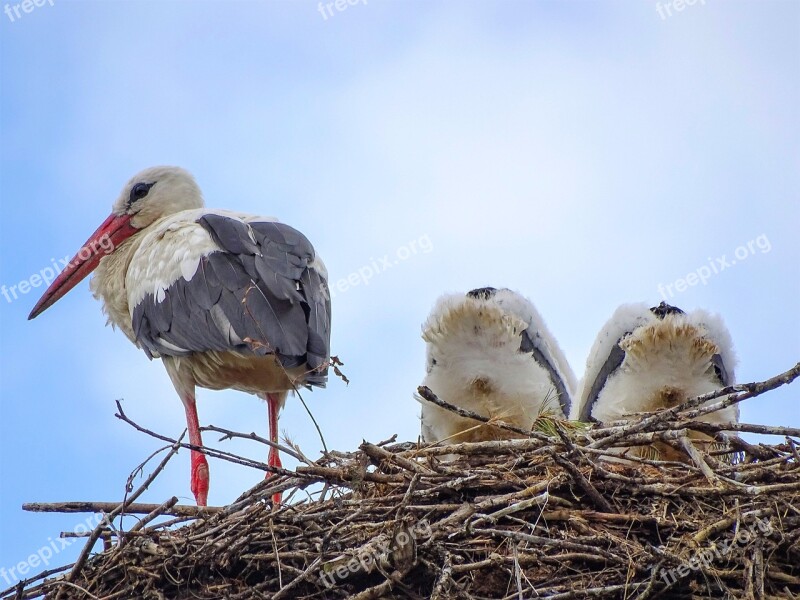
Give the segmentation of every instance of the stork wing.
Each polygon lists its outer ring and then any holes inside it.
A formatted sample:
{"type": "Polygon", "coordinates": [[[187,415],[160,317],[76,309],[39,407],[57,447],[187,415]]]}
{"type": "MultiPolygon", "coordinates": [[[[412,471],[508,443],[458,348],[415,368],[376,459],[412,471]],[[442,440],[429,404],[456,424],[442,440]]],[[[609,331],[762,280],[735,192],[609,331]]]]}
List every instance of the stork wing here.
{"type": "Polygon", "coordinates": [[[608,357],[598,372],[596,377],[592,383],[589,393],[582,406],[577,421],[588,422],[594,420],[591,414],[597,400],[608,379],[623,363],[625,356],[625,351],[619,346],[619,339],[611,348],[608,357]]]}
{"type": "MultiPolygon", "coordinates": [[[[237,217],[206,212],[191,224],[193,237],[205,235],[202,246],[206,249],[198,257],[175,251],[158,259],[167,263],[164,271],[182,273],[173,281],[160,284],[151,274],[153,281],[140,283],[147,291],[132,309],[132,325],[137,341],[149,356],[183,356],[206,351],[230,351],[248,355],[274,354],[285,368],[305,366],[313,373],[305,379],[308,384],[323,385],[326,377],[330,337],[330,303],[324,266],[316,258],[312,245],[302,233],[284,224],[273,222],[246,222],[237,217]]],[[[142,260],[155,261],[152,250],[142,260]]],[[[161,236],[171,235],[168,228],[161,236]]]]}
{"type": "MultiPolygon", "coordinates": [[[[547,371],[550,380],[558,396],[559,403],[565,417],[569,416],[573,396],[575,392],[575,378],[567,360],[557,342],[534,305],[527,298],[511,290],[505,288],[495,291],[494,298],[506,310],[522,319],[528,326],[522,333],[521,339],[520,352],[530,353],[537,364],[547,371]]],[[[492,288],[483,288],[471,292],[467,295],[491,293],[492,288]]]]}
{"type": "Polygon", "coordinates": [[[571,394],[562,376],[556,359],[539,333],[532,330],[534,327],[530,327],[522,332],[520,351],[526,353],[531,352],[534,360],[547,371],[558,396],[559,403],[565,416],[570,415],[571,394]]]}
{"type": "Polygon", "coordinates": [[[577,407],[578,411],[577,420],[587,422],[594,420],[591,415],[598,398],[609,379],[623,363],[625,358],[625,352],[619,345],[620,341],[638,327],[650,321],[654,314],[645,303],[635,303],[620,306],[599,332],[587,359],[586,371],[581,386],[577,407]]]}

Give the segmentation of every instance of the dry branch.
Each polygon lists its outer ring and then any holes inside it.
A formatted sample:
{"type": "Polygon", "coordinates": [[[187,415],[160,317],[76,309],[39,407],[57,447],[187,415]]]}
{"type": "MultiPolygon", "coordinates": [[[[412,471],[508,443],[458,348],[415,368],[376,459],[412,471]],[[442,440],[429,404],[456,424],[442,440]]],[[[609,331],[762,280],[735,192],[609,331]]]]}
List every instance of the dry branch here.
{"type": "MultiPolygon", "coordinates": [[[[120,502],[77,502],[35,503],[26,503],[22,505],[22,510],[33,512],[81,513],[109,513],[119,507],[120,502]]],[[[176,505],[160,513],[166,515],[195,518],[209,516],[222,510],[220,507],[206,507],[176,505]]],[[[160,505],[153,504],[131,503],[126,506],[125,514],[147,514],[157,509],[160,505]]]]}

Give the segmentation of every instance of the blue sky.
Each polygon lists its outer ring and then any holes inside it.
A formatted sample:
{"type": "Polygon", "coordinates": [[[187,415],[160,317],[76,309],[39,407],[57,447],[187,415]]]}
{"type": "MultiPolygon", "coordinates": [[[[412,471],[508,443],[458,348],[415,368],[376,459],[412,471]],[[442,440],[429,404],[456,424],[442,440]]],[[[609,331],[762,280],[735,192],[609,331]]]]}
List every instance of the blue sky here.
{"type": "MultiPolygon", "coordinates": [[[[9,289],[75,251],[103,219],[127,178],[148,165],[175,164],[193,171],[210,206],[275,216],[307,233],[328,266],[332,282],[351,277],[354,284],[339,285],[333,302],[333,352],[343,359],[350,386],[333,379],[327,389],[305,395],[332,449],[353,449],[364,439],[417,438],[419,408],[411,397],[425,370],[420,327],[437,295],[489,285],[515,288],[534,300],[579,377],[597,331],[620,302],[667,300],[685,309],[701,307],[723,314],[737,347],[739,381],[760,380],[791,367],[800,355],[800,328],[797,317],[800,202],[800,5],[789,0],[700,1],[666,15],[665,2],[360,2],[322,16],[317,2],[86,2],[55,0],[13,19],[0,13],[0,203],[0,283],[9,289]],[[734,263],[693,286],[676,282],[721,260],[734,263]],[[387,256],[392,266],[367,280],[356,274],[387,256]]],[[[109,328],[85,282],[34,322],[25,320],[43,287],[1,298],[0,567],[11,568],[86,517],[22,513],[23,501],[120,500],[128,473],[159,445],[114,418],[114,400],[122,397],[129,417],[163,434],[178,436],[185,426],[182,407],[163,368],[109,328]]],[[[267,434],[266,406],[241,392],[199,392],[200,423],[267,434]]],[[[798,390],[787,388],[742,405],[743,421],[800,426],[798,390]]],[[[226,504],[261,478],[253,471],[212,460],[210,503],[226,504]]],[[[142,500],[159,503],[174,494],[191,503],[188,454],[181,452],[142,500]]],[[[311,457],[322,447],[299,401],[288,402],[280,426],[311,457]]],[[[266,460],[266,452],[254,445],[218,441],[208,434],[205,443],[266,460]]],[[[53,558],[59,564],[76,558],[78,543],[53,558]]]]}

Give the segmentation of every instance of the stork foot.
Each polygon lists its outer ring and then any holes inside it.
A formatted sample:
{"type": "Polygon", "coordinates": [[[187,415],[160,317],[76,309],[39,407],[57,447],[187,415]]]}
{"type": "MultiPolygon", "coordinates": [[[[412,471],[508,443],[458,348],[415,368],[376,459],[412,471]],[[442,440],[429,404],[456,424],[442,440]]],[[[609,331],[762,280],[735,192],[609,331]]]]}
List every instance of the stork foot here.
{"type": "Polygon", "coordinates": [[[205,457],[199,453],[193,453],[191,464],[191,490],[195,497],[197,506],[207,506],[207,498],[210,480],[208,463],[205,457]]]}

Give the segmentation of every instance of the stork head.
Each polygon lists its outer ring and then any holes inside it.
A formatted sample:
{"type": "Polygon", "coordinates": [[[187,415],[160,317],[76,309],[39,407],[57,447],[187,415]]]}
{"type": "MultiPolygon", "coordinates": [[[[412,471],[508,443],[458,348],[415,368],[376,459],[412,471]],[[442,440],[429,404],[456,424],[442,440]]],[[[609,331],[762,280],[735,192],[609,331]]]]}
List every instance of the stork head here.
{"type": "Polygon", "coordinates": [[[120,195],[113,205],[111,214],[88,239],[39,300],[29,315],[29,320],[36,317],[66,294],[96,268],[104,256],[112,253],[124,242],[161,218],[185,210],[203,207],[203,200],[200,190],[191,174],[180,167],[161,166],[146,169],[134,176],[124,187],[120,195]]]}
{"type": "Polygon", "coordinates": [[[141,230],[163,217],[185,210],[203,207],[202,194],[192,175],[183,168],[168,166],[160,166],[146,169],[132,177],[124,187],[112,208],[112,215],[122,219],[126,218],[134,229],[141,230]]]}

